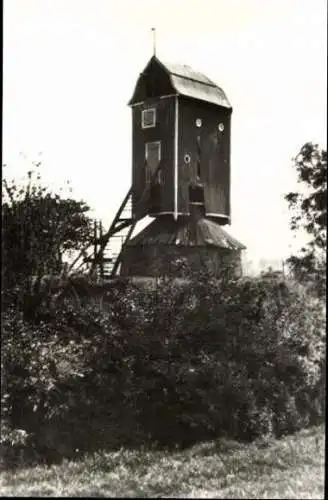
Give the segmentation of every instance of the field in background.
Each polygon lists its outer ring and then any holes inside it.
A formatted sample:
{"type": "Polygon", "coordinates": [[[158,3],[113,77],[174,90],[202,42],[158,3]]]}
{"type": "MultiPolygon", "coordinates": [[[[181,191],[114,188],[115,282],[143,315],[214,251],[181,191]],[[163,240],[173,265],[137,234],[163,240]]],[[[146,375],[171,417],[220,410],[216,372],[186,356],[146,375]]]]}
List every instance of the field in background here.
{"type": "Polygon", "coordinates": [[[324,498],[324,453],[325,441],[324,426],[304,430],[280,440],[265,441],[261,440],[248,445],[221,439],[207,443],[199,444],[187,450],[174,452],[137,451],[123,450],[111,453],[101,453],[90,455],[79,461],[65,461],[60,465],[49,467],[38,467],[2,473],[0,491],[1,496],[109,496],[150,497],[229,498],[272,498],[319,499],[324,498]]]}

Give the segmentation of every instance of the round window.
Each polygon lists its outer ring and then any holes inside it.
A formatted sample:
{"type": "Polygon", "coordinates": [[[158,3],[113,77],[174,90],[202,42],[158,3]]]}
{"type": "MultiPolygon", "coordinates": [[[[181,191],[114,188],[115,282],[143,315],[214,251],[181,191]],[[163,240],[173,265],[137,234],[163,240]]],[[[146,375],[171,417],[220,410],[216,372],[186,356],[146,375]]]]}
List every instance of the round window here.
{"type": "Polygon", "coordinates": [[[224,125],[221,121],[221,123],[219,123],[218,128],[219,131],[222,132],[224,131],[224,125]]]}
{"type": "Polygon", "coordinates": [[[189,154],[185,154],[184,157],[184,162],[187,164],[189,164],[191,160],[191,158],[189,154]]]}
{"type": "Polygon", "coordinates": [[[199,117],[197,120],[196,118],[196,125],[197,127],[201,127],[202,125],[202,121],[199,117]]]}

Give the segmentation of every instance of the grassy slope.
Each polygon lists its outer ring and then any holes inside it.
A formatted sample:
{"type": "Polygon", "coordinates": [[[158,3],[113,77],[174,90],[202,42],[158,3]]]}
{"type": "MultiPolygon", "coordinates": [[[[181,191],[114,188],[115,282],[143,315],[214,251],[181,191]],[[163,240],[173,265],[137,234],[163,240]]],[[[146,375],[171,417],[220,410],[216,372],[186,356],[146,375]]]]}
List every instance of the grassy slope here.
{"type": "Polygon", "coordinates": [[[96,454],[75,462],[66,461],[62,464],[48,468],[40,467],[2,474],[0,492],[2,496],[99,496],[164,497],[175,496],[213,498],[313,498],[317,499],[324,498],[324,426],[306,430],[278,441],[254,443],[250,445],[244,445],[224,440],[199,444],[188,450],[170,453],[164,452],[126,451],[96,454]]]}

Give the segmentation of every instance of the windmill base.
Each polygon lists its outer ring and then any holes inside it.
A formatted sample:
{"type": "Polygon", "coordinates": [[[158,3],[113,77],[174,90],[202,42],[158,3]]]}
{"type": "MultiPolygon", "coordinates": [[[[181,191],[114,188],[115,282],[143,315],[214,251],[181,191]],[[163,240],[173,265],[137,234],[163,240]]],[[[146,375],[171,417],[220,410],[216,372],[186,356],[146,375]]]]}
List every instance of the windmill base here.
{"type": "Polygon", "coordinates": [[[206,217],[181,217],[175,222],[171,216],[163,216],[156,219],[140,233],[128,242],[121,255],[121,261],[120,276],[131,277],[136,276],[153,277],[170,276],[183,278],[202,271],[209,273],[214,277],[220,277],[227,269],[236,276],[242,275],[241,252],[245,247],[231,236],[217,223],[206,217]]]}

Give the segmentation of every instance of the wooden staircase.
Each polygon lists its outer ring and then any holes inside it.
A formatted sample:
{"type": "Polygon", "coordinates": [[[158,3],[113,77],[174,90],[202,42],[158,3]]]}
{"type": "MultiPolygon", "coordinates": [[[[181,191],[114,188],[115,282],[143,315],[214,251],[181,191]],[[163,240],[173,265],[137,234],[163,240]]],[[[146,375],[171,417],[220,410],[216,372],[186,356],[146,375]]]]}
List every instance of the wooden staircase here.
{"type": "Polygon", "coordinates": [[[90,263],[89,273],[95,275],[103,280],[110,279],[117,276],[121,262],[121,258],[125,247],[131,238],[136,225],[145,215],[145,205],[149,198],[152,186],[161,167],[161,162],[151,177],[150,181],[146,186],[140,199],[135,206],[134,215],[132,215],[132,198],[133,192],[131,187],[128,191],[113,220],[111,225],[107,232],[103,234],[100,226],[99,234],[95,234],[94,249],[93,256],[85,258],[84,261],[90,263]]]}

